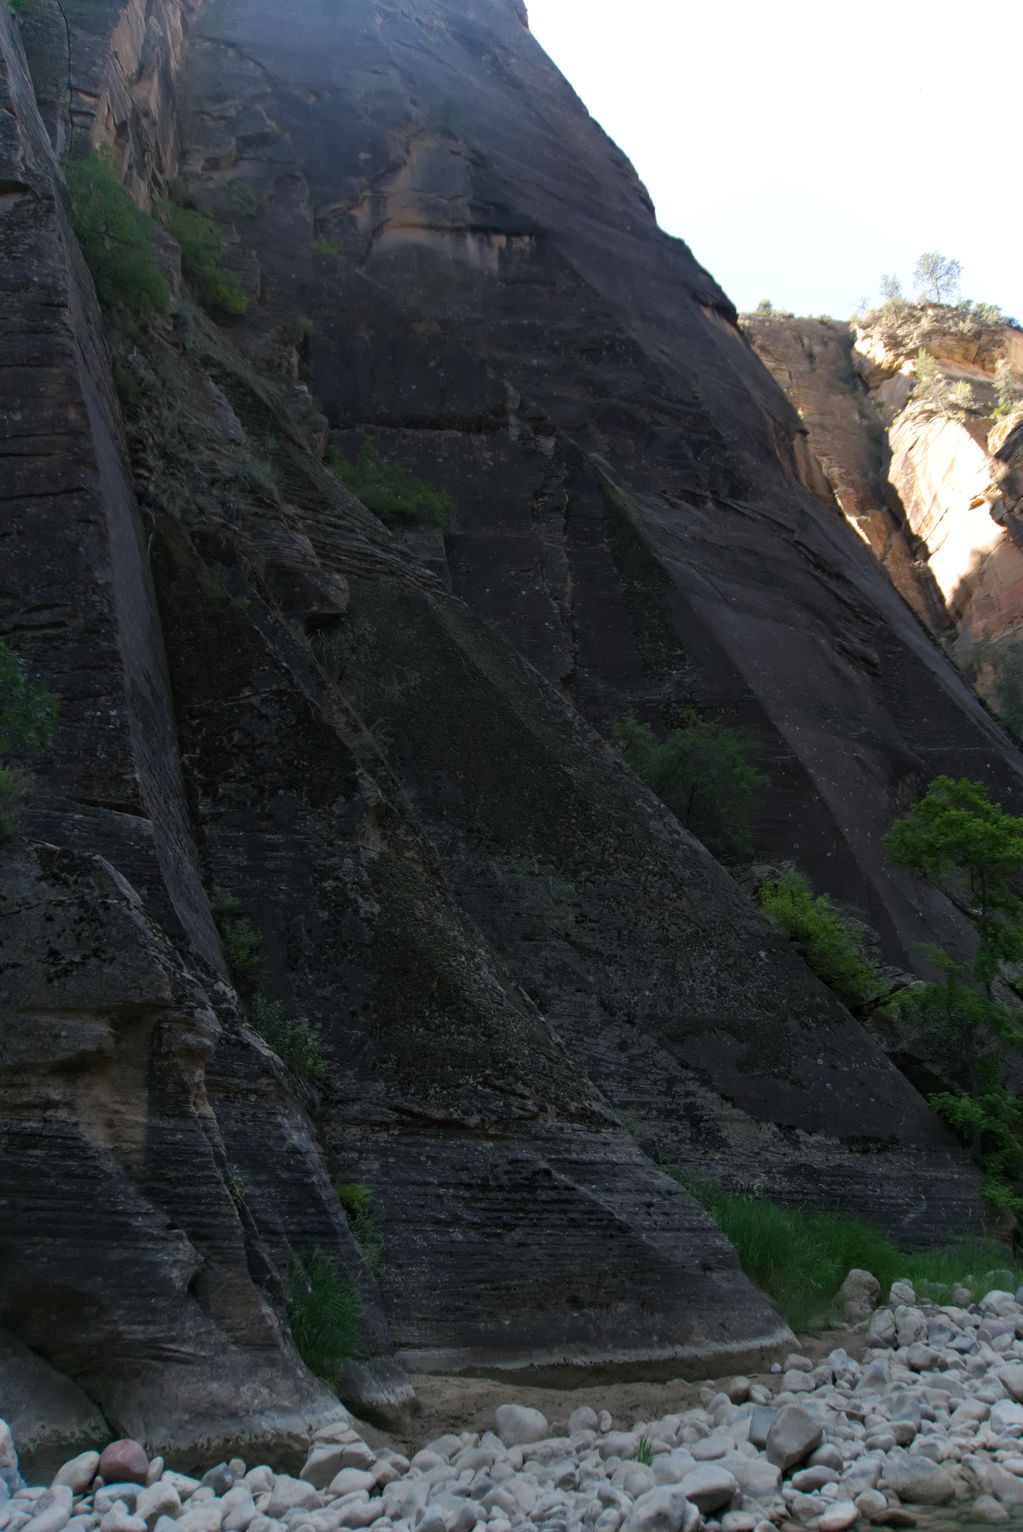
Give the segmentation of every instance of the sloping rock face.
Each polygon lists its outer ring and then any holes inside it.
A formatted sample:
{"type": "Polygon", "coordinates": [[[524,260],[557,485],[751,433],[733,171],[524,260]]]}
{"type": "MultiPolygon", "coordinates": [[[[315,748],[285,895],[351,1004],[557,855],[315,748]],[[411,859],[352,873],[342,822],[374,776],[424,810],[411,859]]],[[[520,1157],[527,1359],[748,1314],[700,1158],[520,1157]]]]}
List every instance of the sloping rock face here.
{"type": "Polygon", "coordinates": [[[755,1357],[786,1335],[717,1229],[658,1163],[873,1218],[906,1238],[926,1240],[981,1221],[977,1177],[922,1100],[588,723],[698,699],[758,735],[775,784],[761,836],[867,906],[893,946],[958,933],[955,911],[885,866],[878,838],[912,789],[940,769],[985,777],[1011,802],[1022,784],[1016,757],[842,522],[801,487],[797,420],[736,329],[730,305],[681,244],[658,233],[643,188],[530,38],[520,4],[320,5],[221,0],[198,12],[157,0],[144,10],[73,6],[74,132],[111,142],[140,195],[177,171],[218,217],[251,296],[247,316],[220,330],[182,297],[169,321],[117,345],[124,437],[97,313],[68,231],[47,126],[58,141],[62,74],[39,21],[39,106],[9,17],[0,16],[9,103],[0,117],[0,273],[6,440],[0,627],[63,702],[22,840],[4,849],[4,1042],[18,1069],[3,1104],[6,1145],[0,1312],[23,1417],[59,1374],[81,1407],[155,1447],[293,1439],[336,1406],[300,1365],[284,1326],[283,1280],[292,1259],[322,1250],[359,1290],[365,1314],[363,1353],[341,1380],[353,1404],[392,1415],[411,1399],[399,1364],[559,1376],[592,1366],[677,1372],[755,1357]],[[351,457],[365,436],[455,498],[455,528],[390,532],[320,461],[327,435],[351,457]],[[298,1077],[252,1030],[269,1007],[311,1024],[327,1066],[315,1083],[298,1077]],[[371,1190],[383,1247],[374,1267],[359,1254],[334,1186],[371,1190]],[[212,917],[211,898],[258,934],[245,959],[212,917]]]}
{"type": "Polygon", "coordinates": [[[854,365],[854,336],[849,326],[840,321],[753,315],[743,315],[742,326],[756,352],[798,412],[807,436],[808,446],[823,471],[825,502],[833,497],[854,530],[864,540],[913,611],[933,633],[946,633],[953,627],[940,589],[926,563],[928,548],[916,526],[910,524],[888,471],[891,456],[881,415],[854,365]]]}

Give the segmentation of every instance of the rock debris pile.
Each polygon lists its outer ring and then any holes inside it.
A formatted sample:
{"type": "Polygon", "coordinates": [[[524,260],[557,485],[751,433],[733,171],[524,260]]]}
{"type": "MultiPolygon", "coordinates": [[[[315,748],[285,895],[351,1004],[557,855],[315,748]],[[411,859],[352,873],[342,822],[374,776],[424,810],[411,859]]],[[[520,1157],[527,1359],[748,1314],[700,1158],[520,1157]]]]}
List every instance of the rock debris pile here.
{"type": "MultiPolygon", "coordinates": [[[[581,1406],[556,1428],[538,1410],[511,1403],[497,1408],[493,1430],[443,1435],[408,1458],[389,1448],[374,1450],[343,1420],[316,1436],[298,1477],[234,1459],[195,1478],[169,1469],[135,1442],[122,1441],[66,1462],[48,1486],[25,1487],[9,1430],[0,1423],[0,1532],[333,1532],[369,1528],[376,1532],[640,1532],[767,1532],[786,1522],[818,1532],[842,1532],[858,1523],[897,1528],[914,1525],[918,1508],[969,1504],[973,1518],[998,1523],[1023,1507],[1023,1292],[991,1291],[979,1304],[957,1289],[963,1302],[940,1306],[919,1302],[909,1283],[896,1283],[888,1301],[867,1320],[867,1347],[860,1361],[838,1347],[821,1362],[794,1353],[762,1383],[741,1377],[701,1389],[702,1406],[618,1430],[608,1412],[581,1406]]],[[[869,1305],[871,1277],[861,1273],[859,1302],[869,1305]]]]}

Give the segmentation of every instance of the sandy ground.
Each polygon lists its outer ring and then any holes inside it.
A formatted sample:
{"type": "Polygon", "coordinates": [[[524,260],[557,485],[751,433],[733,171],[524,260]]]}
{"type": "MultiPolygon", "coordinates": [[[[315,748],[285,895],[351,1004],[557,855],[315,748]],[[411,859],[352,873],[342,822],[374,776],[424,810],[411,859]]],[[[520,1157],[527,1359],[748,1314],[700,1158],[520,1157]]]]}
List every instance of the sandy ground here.
{"type": "MultiPolygon", "coordinates": [[[[422,1408],[408,1436],[390,1436],[367,1427],[364,1434],[376,1445],[390,1445],[403,1452],[414,1451],[444,1433],[468,1431],[481,1432],[494,1428],[494,1411],[501,1403],[514,1402],[542,1410],[552,1427],[551,1435],[559,1435],[571,1412],[582,1405],[610,1412],[618,1429],[697,1406],[701,1387],[708,1381],[612,1382],[574,1388],[545,1388],[472,1377],[417,1374],[411,1378],[422,1408]]],[[[800,1339],[794,1350],[817,1361],[839,1345],[858,1360],[865,1348],[865,1325],[857,1330],[839,1329],[800,1339]]],[[[771,1381],[772,1374],[749,1374],[752,1381],[771,1381]]],[[[721,1375],[726,1379],[735,1375],[733,1370],[721,1375]]]]}

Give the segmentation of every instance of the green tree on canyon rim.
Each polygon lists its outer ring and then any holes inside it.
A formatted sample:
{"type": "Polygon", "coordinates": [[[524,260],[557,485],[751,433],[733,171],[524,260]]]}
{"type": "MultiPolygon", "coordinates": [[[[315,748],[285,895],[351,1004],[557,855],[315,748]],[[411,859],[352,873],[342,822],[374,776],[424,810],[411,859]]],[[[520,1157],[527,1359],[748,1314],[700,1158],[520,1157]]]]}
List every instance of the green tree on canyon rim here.
{"type": "Polygon", "coordinates": [[[913,279],[920,299],[941,304],[952,303],[958,292],[961,273],[961,263],[934,251],[923,252],[918,260],[913,279]]]}

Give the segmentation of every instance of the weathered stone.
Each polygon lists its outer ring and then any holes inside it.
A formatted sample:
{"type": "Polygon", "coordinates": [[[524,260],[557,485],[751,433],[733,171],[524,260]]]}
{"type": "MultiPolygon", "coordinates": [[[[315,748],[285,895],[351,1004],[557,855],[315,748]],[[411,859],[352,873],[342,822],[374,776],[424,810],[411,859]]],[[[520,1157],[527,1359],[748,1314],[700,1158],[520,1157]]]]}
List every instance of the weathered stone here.
{"type": "Polygon", "coordinates": [[[309,1483],[286,1474],[277,1474],[265,1511],[268,1516],[275,1519],[283,1517],[286,1512],[296,1508],[313,1509],[322,1505],[322,1499],[309,1483]]]}
{"type": "MultiPolygon", "coordinates": [[[[182,1507],[180,1497],[173,1485],[162,1481],[142,1489],[136,1498],[134,1506],[135,1514],[152,1525],[161,1516],[175,1517],[182,1507]]],[[[234,1529],[234,1532],[242,1532],[242,1529],[234,1529]]]]}
{"type": "Polygon", "coordinates": [[[708,1466],[694,1469],[683,1478],[678,1486],[685,1498],[703,1514],[709,1514],[730,1503],[739,1489],[737,1482],[731,1473],[720,1467],[708,1466]]]}
{"type": "Polygon", "coordinates": [[[100,1452],[88,1451],[80,1454],[62,1465],[53,1479],[53,1485],[67,1485],[76,1495],[83,1494],[88,1488],[97,1474],[100,1460],[100,1452]]]}
{"type": "Polygon", "coordinates": [[[139,1442],[129,1439],[121,1439],[110,1444],[101,1451],[97,1473],[108,1483],[124,1481],[145,1486],[149,1466],[148,1454],[139,1442]]]}
{"type": "Polygon", "coordinates": [[[954,1497],[955,1487],[954,1481],[948,1470],[919,1453],[915,1452],[889,1456],[885,1464],[882,1482],[903,1500],[912,1504],[931,1505],[944,1505],[954,1497]]]}
{"type": "Polygon", "coordinates": [[[846,1528],[850,1527],[859,1519],[860,1510],[854,1502],[846,1500],[833,1502],[821,1514],[817,1524],[818,1532],[845,1532],[846,1528]]]}
{"type": "Polygon", "coordinates": [[[31,1507],[30,1518],[26,1524],[26,1532],[61,1532],[70,1520],[73,1506],[73,1492],[67,1485],[57,1485],[52,1487],[39,1497],[31,1507]]]}
{"type": "Polygon", "coordinates": [[[635,1502],[622,1523],[622,1532],[689,1532],[688,1511],[695,1511],[679,1489],[660,1487],[648,1492],[635,1502]]]}
{"type": "Polygon", "coordinates": [[[807,1457],[821,1442],[823,1431],[821,1420],[799,1406],[782,1407],[767,1434],[764,1450],[768,1460],[784,1472],[807,1457]]]}
{"type": "Polygon", "coordinates": [[[545,1416],[539,1411],[528,1407],[512,1404],[506,1404],[498,1407],[495,1413],[495,1432],[506,1448],[540,1441],[549,1435],[549,1425],[545,1416]]]}

